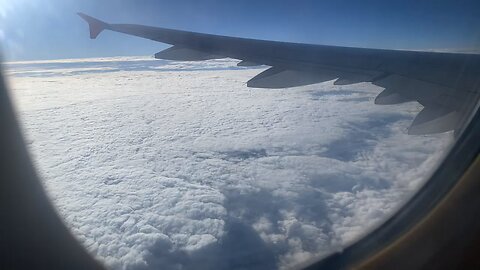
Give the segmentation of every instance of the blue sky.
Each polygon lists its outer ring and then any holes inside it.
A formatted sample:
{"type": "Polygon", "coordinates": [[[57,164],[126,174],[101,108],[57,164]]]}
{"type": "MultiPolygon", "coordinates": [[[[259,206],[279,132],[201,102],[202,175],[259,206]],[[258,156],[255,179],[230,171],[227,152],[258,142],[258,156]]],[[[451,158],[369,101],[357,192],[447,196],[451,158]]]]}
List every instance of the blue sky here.
{"type": "Polygon", "coordinates": [[[208,0],[204,1],[102,0],[34,0],[0,0],[0,38],[5,58],[9,60],[26,60],[133,55],[151,55],[165,48],[163,44],[110,32],[102,33],[97,40],[89,40],[87,26],[75,13],[80,11],[112,23],[134,23],[226,35],[307,43],[362,47],[425,50],[433,49],[448,50],[477,50],[480,46],[479,37],[480,29],[480,1],[474,1],[346,1],[342,0],[318,1],[222,1],[208,0]]]}

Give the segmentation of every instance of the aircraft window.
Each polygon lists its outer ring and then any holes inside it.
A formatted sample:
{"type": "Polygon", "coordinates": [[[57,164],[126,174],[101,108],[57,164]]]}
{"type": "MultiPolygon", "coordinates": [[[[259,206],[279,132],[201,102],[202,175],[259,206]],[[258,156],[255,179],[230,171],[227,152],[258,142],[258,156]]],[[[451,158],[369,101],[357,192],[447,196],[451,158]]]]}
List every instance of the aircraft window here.
{"type": "MultiPolygon", "coordinates": [[[[14,1],[0,0],[0,35],[5,61],[3,65],[28,147],[47,192],[59,213],[75,236],[93,256],[112,269],[137,268],[157,269],[198,268],[235,268],[288,269],[342,249],[375,228],[392,215],[425,183],[461,132],[477,99],[476,94],[466,94],[473,73],[450,69],[451,78],[442,77],[425,59],[438,60],[432,56],[412,58],[410,54],[400,57],[387,55],[379,64],[368,58],[347,58],[341,50],[319,68],[295,62],[296,54],[275,56],[267,48],[284,48],[279,45],[252,44],[255,59],[235,58],[232,47],[247,48],[248,42],[218,43],[228,46],[214,53],[191,48],[188,40],[168,51],[152,56],[168,46],[148,39],[134,38],[117,32],[126,30],[89,21],[90,25],[74,13],[80,11],[106,22],[131,23],[236,37],[362,48],[395,49],[436,52],[454,66],[465,61],[456,58],[476,53],[479,20],[474,11],[477,3],[461,5],[407,2],[390,6],[379,1],[362,7],[352,3],[302,3],[292,9],[283,2],[274,7],[260,2],[254,12],[247,4],[214,2],[181,4],[147,1],[143,5],[132,1],[14,1]],[[95,40],[89,40],[89,26],[91,31],[104,30],[95,40]],[[333,68],[337,60],[348,65],[333,68]]],[[[298,50],[293,44],[285,50],[298,50]]],[[[148,33],[134,30],[136,35],[148,33]]],[[[299,51],[310,52],[308,46],[299,51]]]]}

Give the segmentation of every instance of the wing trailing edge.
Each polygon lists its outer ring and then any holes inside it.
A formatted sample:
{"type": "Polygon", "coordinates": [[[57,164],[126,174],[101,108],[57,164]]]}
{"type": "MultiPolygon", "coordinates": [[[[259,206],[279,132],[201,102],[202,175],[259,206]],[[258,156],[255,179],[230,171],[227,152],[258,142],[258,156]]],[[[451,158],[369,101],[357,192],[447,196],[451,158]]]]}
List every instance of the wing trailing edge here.
{"type": "Polygon", "coordinates": [[[387,89],[383,90],[375,99],[374,103],[378,105],[391,105],[403,103],[411,101],[413,101],[416,99],[409,98],[402,95],[401,92],[397,91],[396,90],[387,88],[387,89]]]}
{"type": "Polygon", "coordinates": [[[438,107],[425,107],[415,118],[408,130],[408,134],[413,135],[419,135],[440,133],[445,132],[456,129],[458,123],[461,116],[457,111],[452,111],[446,108],[438,107]]]}
{"type": "Polygon", "coordinates": [[[332,73],[311,74],[311,73],[294,70],[288,70],[276,67],[272,67],[262,72],[251,79],[247,83],[247,87],[260,88],[286,88],[306,85],[318,83],[335,79],[336,75],[332,73]]]}
{"type": "Polygon", "coordinates": [[[253,62],[245,60],[243,60],[238,63],[237,62],[237,66],[242,67],[248,67],[259,66],[263,64],[260,64],[253,62]]]}
{"type": "Polygon", "coordinates": [[[215,55],[196,50],[191,49],[179,46],[173,46],[155,54],[156,59],[172,60],[179,61],[198,61],[214,59],[218,59],[225,58],[224,56],[215,55]]]}

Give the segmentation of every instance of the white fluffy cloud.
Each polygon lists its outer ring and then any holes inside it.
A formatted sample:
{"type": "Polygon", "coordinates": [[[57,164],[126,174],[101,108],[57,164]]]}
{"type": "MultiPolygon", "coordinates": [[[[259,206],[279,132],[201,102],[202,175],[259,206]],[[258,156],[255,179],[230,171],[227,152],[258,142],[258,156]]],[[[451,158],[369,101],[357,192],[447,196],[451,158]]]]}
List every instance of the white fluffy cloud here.
{"type": "Polygon", "coordinates": [[[375,106],[372,99],[381,89],[366,83],[347,86],[333,86],[331,82],[298,88],[274,90],[246,88],[245,82],[262,70],[257,68],[237,68],[233,59],[178,63],[144,58],[110,58],[12,63],[7,65],[14,96],[28,142],[46,189],[71,230],[90,252],[114,269],[157,269],[161,267],[180,269],[286,268],[341,248],[374,227],[403,203],[430,173],[452,139],[451,133],[429,136],[408,136],[406,130],[420,107],[414,103],[392,106],[375,106]]]}

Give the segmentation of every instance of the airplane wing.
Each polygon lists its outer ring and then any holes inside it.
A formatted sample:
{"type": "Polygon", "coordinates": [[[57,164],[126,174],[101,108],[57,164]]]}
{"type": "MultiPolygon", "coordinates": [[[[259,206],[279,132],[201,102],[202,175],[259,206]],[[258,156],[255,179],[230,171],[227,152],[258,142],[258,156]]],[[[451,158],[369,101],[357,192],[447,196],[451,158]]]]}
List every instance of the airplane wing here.
{"type": "Polygon", "coordinates": [[[412,101],[417,101],[424,107],[414,120],[408,131],[409,134],[427,134],[445,132],[451,130],[459,131],[465,121],[467,121],[471,110],[477,103],[480,91],[480,55],[474,54],[446,53],[373,49],[292,43],[250,39],[199,33],[131,24],[110,24],[81,13],[77,13],[89,23],[91,39],[95,38],[104,30],[119,32],[173,45],[169,48],[155,54],[155,58],[182,61],[195,61],[230,57],[241,60],[239,66],[267,65],[272,66],[247,82],[247,87],[264,88],[285,88],[318,83],[335,79],[334,85],[345,85],[363,82],[370,82],[375,85],[385,88],[375,99],[375,104],[389,105],[412,101]]]}

